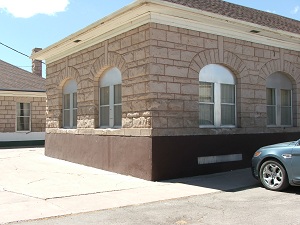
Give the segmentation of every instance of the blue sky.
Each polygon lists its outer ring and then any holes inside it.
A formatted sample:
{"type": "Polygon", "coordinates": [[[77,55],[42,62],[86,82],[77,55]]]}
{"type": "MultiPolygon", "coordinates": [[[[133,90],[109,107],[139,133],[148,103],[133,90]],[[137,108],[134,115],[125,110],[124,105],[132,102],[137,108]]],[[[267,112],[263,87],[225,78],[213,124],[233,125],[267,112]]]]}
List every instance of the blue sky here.
{"type": "MultiPolygon", "coordinates": [[[[38,47],[44,48],[75,32],[134,1],[135,0],[0,0],[0,42],[13,48],[29,56],[33,48],[38,47]],[[37,3],[42,2],[42,4],[37,3]]],[[[300,20],[300,4],[299,0],[287,0],[283,1],[277,0],[226,0],[229,2],[261,10],[270,12],[298,20],[300,20]]],[[[0,46],[0,59],[31,72],[31,60],[26,57],[15,52],[1,45],[0,46]]]]}

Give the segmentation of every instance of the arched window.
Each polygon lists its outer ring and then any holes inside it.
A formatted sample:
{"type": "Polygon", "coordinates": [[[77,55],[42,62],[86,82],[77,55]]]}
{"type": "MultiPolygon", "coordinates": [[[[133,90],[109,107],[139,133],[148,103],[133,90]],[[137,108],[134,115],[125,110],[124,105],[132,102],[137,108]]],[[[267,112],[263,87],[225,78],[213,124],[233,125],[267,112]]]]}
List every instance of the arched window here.
{"type": "Polygon", "coordinates": [[[117,128],[122,126],[122,84],[121,86],[122,81],[121,72],[116,68],[112,68],[106,72],[101,78],[99,82],[100,104],[100,128],[117,128]]]}
{"type": "Polygon", "coordinates": [[[276,72],[272,74],[267,78],[266,86],[267,98],[267,126],[292,126],[292,84],[289,78],[284,74],[280,72],[276,72]]]}
{"type": "Polygon", "coordinates": [[[199,76],[199,121],[200,127],[212,126],[217,127],[225,126],[230,127],[234,127],[236,124],[236,94],[235,79],[233,75],[230,70],[223,66],[215,64],[210,64],[201,69],[199,76]]]}
{"type": "Polygon", "coordinates": [[[68,80],[64,86],[63,89],[63,127],[66,128],[76,128],[77,126],[77,84],[75,80],[68,80]]]}

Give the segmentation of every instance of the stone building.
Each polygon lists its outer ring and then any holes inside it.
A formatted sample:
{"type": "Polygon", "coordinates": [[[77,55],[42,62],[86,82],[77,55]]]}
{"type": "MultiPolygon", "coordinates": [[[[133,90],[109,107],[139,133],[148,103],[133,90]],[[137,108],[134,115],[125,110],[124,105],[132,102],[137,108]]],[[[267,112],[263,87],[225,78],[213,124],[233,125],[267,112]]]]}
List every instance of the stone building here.
{"type": "MultiPolygon", "coordinates": [[[[45,140],[46,110],[46,95],[45,80],[42,76],[42,68],[41,61],[35,60],[33,63],[33,71],[32,73],[0,60],[0,147],[15,146],[43,145],[45,140]]],[[[39,49],[34,49],[35,51],[39,49]]]]}
{"type": "Polygon", "coordinates": [[[300,22],[277,15],[248,8],[218,0],[138,0],[131,4],[33,55],[34,59],[45,59],[47,64],[47,91],[48,101],[46,133],[46,155],[107,170],[151,180],[156,180],[209,173],[240,168],[249,167],[253,152],[260,146],[280,141],[298,139],[299,135],[299,114],[300,22]]]}

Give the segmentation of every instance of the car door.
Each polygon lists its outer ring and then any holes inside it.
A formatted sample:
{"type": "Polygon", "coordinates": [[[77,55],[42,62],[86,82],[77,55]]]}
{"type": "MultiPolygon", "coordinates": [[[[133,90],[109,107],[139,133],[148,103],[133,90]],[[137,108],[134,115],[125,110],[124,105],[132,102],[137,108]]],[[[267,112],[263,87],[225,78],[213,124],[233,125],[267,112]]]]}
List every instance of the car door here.
{"type": "Polygon", "coordinates": [[[289,177],[289,179],[292,179],[295,184],[300,184],[300,149],[299,142],[297,143],[293,149],[292,154],[292,164],[291,162],[292,172],[293,173],[292,177],[289,177]]]}

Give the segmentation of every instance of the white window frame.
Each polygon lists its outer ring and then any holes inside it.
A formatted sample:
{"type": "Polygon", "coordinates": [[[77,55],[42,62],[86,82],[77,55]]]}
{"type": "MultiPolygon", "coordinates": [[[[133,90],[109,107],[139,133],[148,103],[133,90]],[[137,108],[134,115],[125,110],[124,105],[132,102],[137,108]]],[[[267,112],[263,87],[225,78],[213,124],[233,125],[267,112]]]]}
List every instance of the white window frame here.
{"type": "MultiPolygon", "coordinates": [[[[202,68],[199,74],[199,82],[210,83],[212,83],[214,88],[214,98],[212,103],[209,103],[214,105],[214,118],[213,125],[208,125],[200,124],[200,111],[199,114],[199,127],[202,128],[235,128],[237,123],[236,102],[236,85],[235,78],[231,71],[227,68],[221,65],[215,64],[210,64],[202,68]],[[222,84],[234,85],[234,104],[228,104],[230,105],[234,105],[234,124],[232,125],[222,125],[221,118],[222,118],[221,109],[223,104],[228,105],[227,103],[221,103],[221,88],[222,84]]],[[[206,104],[204,103],[199,101],[199,106],[200,108],[200,104],[206,104]]]]}
{"type": "MultiPolygon", "coordinates": [[[[277,117],[278,112],[277,107],[277,98],[276,89],[274,88],[269,88],[265,89],[268,91],[268,89],[272,90],[272,95],[275,95],[271,97],[274,97],[274,104],[270,105],[268,105],[268,99],[267,100],[267,125],[270,126],[277,126],[277,121],[278,115],[277,117]],[[275,109],[275,113],[274,111],[275,117],[275,124],[268,124],[268,108],[271,107],[275,109]]],[[[266,95],[267,97],[268,98],[268,95],[266,95]]]]}
{"type": "Polygon", "coordinates": [[[122,127],[122,112],[121,115],[121,125],[115,125],[114,107],[117,106],[121,106],[122,108],[122,98],[120,103],[115,104],[114,101],[114,92],[115,86],[120,85],[121,85],[121,92],[122,90],[122,79],[120,70],[118,68],[114,67],[105,72],[105,74],[100,78],[99,83],[99,127],[102,129],[112,128],[113,129],[118,129],[122,127]],[[102,125],[101,122],[101,107],[108,107],[109,109],[109,117],[108,126],[106,125],[102,125]],[[109,104],[107,105],[101,105],[101,88],[107,88],[108,86],[109,92],[109,96],[108,94],[109,100],[109,104]]]}
{"type": "Polygon", "coordinates": [[[63,114],[63,128],[68,129],[76,129],[77,127],[77,117],[76,120],[76,124],[73,123],[74,111],[78,112],[77,111],[77,103],[75,108],[74,106],[74,101],[73,103],[74,97],[75,94],[76,96],[76,101],[77,99],[77,84],[75,80],[71,80],[67,81],[63,88],[63,110],[62,108],[63,114]],[[69,109],[65,109],[65,99],[68,94],[70,96],[69,101],[70,107],[69,109]],[[64,124],[66,124],[65,112],[68,111],[69,111],[69,126],[64,124]]]}
{"type": "Polygon", "coordinates": [[[15,128],[16,132],[31,132],[31,112],[32,114],[31,110],[32,112],[31,107],[31,103],[25,102],[17,102],[16,105],[16,121],[15,128]],[[20,117],[26,118],[24,117],[29,118],[29,129],[27,130],[18,130],[18,118],[22,118],[20,117]],[[18,116],[18,112],[20,104],[29,104],[29,116],[18,116]]]}
{"type": "MultiPolygon", "coordinates": [[[[268,124],[268,113],[267,116],[267,127],[292,127],[293,125],[293,103],[292,105],[293,99],[293,92],[292,83],[288,77],[284,74],[280,72],[275,72],[268,77],[267,80],[266,88],[269,89],[274,89],[275,97],[275,117],[276,124],[268,124]],[[290,97],[289,101],[290,101],[291,120],[291,124],[287,125],[282,125],[281,115],[282,115],[281,111],[282,107],[281,100],[281,90],[290,91],[290,97]]],[[[269,102],[267,100],[266,98],[266,103],[269,102]]],[[[266,107],[270,106],[266,104],[268,106],[266,107]]]]}

